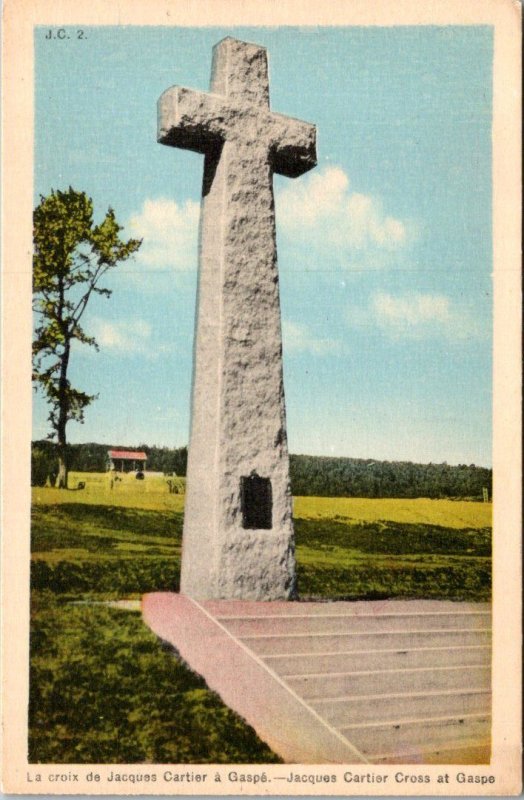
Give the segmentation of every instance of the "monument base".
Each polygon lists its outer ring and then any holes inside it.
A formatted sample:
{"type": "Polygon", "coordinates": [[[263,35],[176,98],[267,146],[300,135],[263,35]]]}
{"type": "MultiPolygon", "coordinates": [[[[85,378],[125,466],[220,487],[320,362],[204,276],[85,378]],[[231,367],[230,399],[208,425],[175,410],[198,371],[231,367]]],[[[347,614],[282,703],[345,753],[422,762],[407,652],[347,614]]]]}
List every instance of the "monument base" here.
{"type": "Polygon", "coordinates": [[[200,529],[195,537],[189,525],[184,531],[180,592],[198,600],[216,600],[275,601],[296,599],[296,579],[293,534],[292,526],[276,531],[245,530],[228,532],[210,538],[205,548],[201,546],[200,558],[196,553],[197,542],[205,539],[200,529]],[[189,558],[186,551],[190,551],[189,558]]]}
{"type": "Polygon", "coordinates": [[[248,721],[267,744],[288,763],[436,763],[477,764],[490,763],[490,655],[490,604],[459,603],[435,601],[394,601],[311,603],[224,601],[199,602],[184,595],[161,593],[143,597],[143,619],[158,636],[171,643],[185,660],[229,706],[248,721]]]}

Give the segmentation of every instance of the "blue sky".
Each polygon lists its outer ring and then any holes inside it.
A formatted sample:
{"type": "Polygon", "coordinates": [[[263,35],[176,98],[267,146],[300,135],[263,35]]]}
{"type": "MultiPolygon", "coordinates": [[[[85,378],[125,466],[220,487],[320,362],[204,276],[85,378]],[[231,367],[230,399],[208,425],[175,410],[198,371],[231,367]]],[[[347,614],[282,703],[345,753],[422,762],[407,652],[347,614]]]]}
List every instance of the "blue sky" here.
{"type": "MultiPolygon", "coordinates": [[[[46,40],[46,28],[35,29],[35,202],[53,188],[85,190],[93,199],[97,221],[111,204],[126,234],[145,238],[139,255],[114,271],[107,283],[114,292],[110,300],[95,298],[85,316],[85,329],[98,338],[100,353],[78,344],[73,352],[70,377],[74,385],[100,397],[87,411],[85,425],[68,424],[70,442],[97,441],[112,444],[181,446],[188,438],[197,258],[196,241],[203,162],[202,156],[156,144],[156,100],[167,87],[176,84],[204,90],[209,86],[212,45],[228,34],[268,47],[272,109],[317,124],[318,167],[295,181],[275,176],[275,187],[289,445],[291,452],[395,460],[491,464],[491,366],[492,288],[491,195],[491,99],[492,31],[488,26],[385,28],[187,28],[89,27],[78,40],[75,29],[66,29],[71,38],[46,40]]],[[[48,433],[46,403],[35,398],[32,433],[36,439],[48,433]]]]}

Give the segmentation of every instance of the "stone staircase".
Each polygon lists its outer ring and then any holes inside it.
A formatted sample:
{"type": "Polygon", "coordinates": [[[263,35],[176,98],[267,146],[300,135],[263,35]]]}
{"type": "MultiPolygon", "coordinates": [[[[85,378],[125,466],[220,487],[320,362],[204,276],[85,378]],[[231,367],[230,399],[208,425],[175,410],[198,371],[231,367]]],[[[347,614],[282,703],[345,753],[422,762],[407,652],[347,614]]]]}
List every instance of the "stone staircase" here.
{"type": "MultiPolygon", "coordinates": [[[[490,613],[489,605],[428,601],[342,602],[330,603],[263,603],[239,601],[193,601],[183,597],[180,613],[201,616],[221,634],[213,638],[213,657],[222,660],[223,676],[203,661],[192,662],[192,644],[183,641],[180,625],[174,624],[170,640],[186,659],[259,733],[284,759],[304,763],[342,762],[393,763],[487,763],[490,755],[491,662],[490,613]],[[282,719],[283,690],[292,713],[288,738],[267,728],[287,729],[282,719]],[[317,748],[306,747],[301,750],[302,728],[312,729],[316,728],[317,748]],[[243,665],[232,665],[233,673],[228,675],[230,655],[237,650],[243,654],[243,665]],[[261,695],[270,712],[260,721],[260,699],[261,695]],[[290,749],[284,740],[293,737],[299,746],[290,749]],[[241,680],[238,668],[250,676],[247,682],[241,680]]],[[[144,598],[144,615],[148,620],[148,597],[144,598]]]]}

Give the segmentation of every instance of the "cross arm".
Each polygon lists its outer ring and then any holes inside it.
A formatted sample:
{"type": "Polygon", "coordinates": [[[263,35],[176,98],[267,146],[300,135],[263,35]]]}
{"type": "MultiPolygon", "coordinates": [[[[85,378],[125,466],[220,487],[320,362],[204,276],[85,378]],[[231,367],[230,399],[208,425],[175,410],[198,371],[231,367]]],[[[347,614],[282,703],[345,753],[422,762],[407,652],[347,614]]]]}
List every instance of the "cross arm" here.
{"type": "Polygon", "coordinates": [[[315,167],[317,163],[316,146],[316,126],[306,122],[272,112],[272,130],[270,135],[273,168],[276,173],[292,178],[297,177],[315,167]]]}
{"type": "Polygon", "coordinates": [[[175,86],[164,92],[159,99],[157,107],[158,117],[158,126],[157,141],[163,144],[192,150],[201,153],[205,153],[225,137],[226,130],[225,121],[225,112],[223,100],[220,96],[175,86]]]}

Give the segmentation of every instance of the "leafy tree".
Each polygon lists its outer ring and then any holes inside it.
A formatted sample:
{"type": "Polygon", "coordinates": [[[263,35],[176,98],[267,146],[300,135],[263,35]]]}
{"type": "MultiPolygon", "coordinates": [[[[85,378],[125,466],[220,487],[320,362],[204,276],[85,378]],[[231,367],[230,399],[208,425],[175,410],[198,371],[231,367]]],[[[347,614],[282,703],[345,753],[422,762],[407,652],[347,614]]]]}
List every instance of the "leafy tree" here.
{"type": "Polygon", "coordinates": [[[95,339],[84,331],[80,323],[90,298],[94,294],[110,297],[112,291],[100,286],[100,281],[107,272],[132,255],[141,246],[141,241],[134,239],[123,241],[118,235],[122,229],[117,222],[113,211],[110,207],[100,225],[93,224],[93,201],[83,192],[78,192],[70,187],[68,191],[53,191],[46,197],[42,196],[34,214],[33,296],[37,320],[33,345],[33,379],[46,398],[50,406],[49,420],[52,430],[50,438],[56,437],[59,464],[58,483],[59,488],[67,488],[67,450],[66,427],[69,420],[84,421],[84,409],[97,397],[72,387],[68,377],[72,343],[76,341],[99,349],[95,339]]]}

